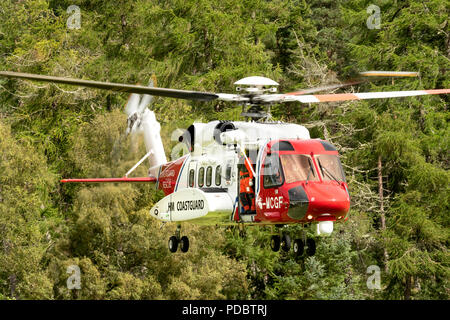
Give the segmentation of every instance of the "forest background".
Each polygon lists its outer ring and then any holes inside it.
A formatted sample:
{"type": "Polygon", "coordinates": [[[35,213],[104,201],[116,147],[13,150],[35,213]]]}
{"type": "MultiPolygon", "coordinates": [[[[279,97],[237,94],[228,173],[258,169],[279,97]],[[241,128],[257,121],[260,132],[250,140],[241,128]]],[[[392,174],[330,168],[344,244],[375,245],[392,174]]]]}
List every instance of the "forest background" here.
{"type": "MultiPolygon", "coordinates": [[[[248,228],[246,238],[220,227],[183,226],[192,241],[189,253],[169,254],[166,242],[176,226],[163,227],[148,215],[150,207],[163,196],[150,184],[62,185],[58,180],[64,177],[120,177],[145,153],[142,145],[124,136],[126,117],[122,112],[128,95],[68,86],[0,79],[0,299],[449,299],[449,130],[448,95],[310,105],[294,103],[272,107],[273,119],[307,125],[313,138],[324,138],[339,147],[352,199],[349,221],[336,225],[332,236],[318,239],[316,256],[297,259],[290,253],[273,253],[268,243],[270,228],[248,228]],[[79,266],[81,273],[81,289],[68,289],[71,266],[79,266]],[[381,288],[368,289],[371,266],[380,268],[381,288]]],[[[280,83],[281,92],[342,81],[364,70],[419,71],[419,78],[376,81],[350,90],[369,91],[450,88],[450,55],[449,2],[437,0],[419,1],[356,0],[296,1],[233,0],[109,1],[3,0],[0,9],[0,69],[122,83],[146,83],[154,72],[160,87],[217,92],[232,92],[234,81],[250,75],[266,76],[280,83]],[[379,20],[368,7],[372,5],[379,7],[379,20]],[[79,29],[67,23],[78,17],[79,29]],[[68,10],[71,5],[78,6],[80,15],[68,10]]],[[[171,136],[176,128],[187,128],[193,121],[238,120],[242,108],[225,103],[195,103],[181,100],[157,98],[152,106],[162,126],[162,135],[168,158],[177,141],[171,136]]],[[[135,175],[146,175],[146,169],[142,166],[135,175]]]]}

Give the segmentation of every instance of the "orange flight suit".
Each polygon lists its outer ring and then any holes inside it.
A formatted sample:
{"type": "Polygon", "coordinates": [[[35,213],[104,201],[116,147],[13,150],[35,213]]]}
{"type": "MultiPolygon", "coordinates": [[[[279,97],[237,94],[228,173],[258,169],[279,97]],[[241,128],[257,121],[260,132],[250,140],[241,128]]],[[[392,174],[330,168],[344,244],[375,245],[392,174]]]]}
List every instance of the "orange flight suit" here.
{"type": "Polygon", "coordinates": [[[251,185],[252,177],[251,179],[250,173],[246,170],[248,169],[244,167],[240,172],[240,198],[243,209],[244,207],[244,212],[251,210],[251,211],[255,211],[255,197],[253,189],[251,185]]]}

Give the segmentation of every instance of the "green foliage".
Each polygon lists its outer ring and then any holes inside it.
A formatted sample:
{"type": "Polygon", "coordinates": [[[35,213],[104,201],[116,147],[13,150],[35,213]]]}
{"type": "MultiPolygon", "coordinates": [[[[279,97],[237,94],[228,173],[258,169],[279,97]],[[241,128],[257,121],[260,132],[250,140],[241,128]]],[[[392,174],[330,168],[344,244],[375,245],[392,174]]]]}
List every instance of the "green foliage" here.
{"type": "Polygon", "coordinates": [[[0,288],[2,295],[13,298],[32,299],[53,299],[52,283],[46,270],[46,253],[58,238],[58,233],[55,229],[62,220],[51,214],[54,208],[49,197],[55,184],[54,176],[49,170],[41,150],[35,148],[26,141],[15,139],[8,125],[1,121],[0,126],[0,232],[2,247],[0,254],[0,288]]]}
{"type": "MultiPolygon", "coordinates": [[[[340,149],[353,202],[347,222],[337,225],[331,238],[319,238],[316,256],[297,260],[291,253],[273,253],[267,244],[273,230],[249,227],[244,239],[231,230],[185,224],[182,231],[191,238],[191,250],[184,255],[167,252],[167,235],[173,233],[175,225],[162,227],[147,214],[152,205],[163,196],[150,185],[59,185],[55,179],[63,177],[120,177],[145,153],[142,143],[124,135],[126,119],[122,112],[127,95],[55,84],[0,79],[0,299],[407,299],[449,299],[449,160],[448,95],[314,105],[287,104],[271,108],[274,119],[306,124],[313,138],[326,138],[340,149]],[[367,266],[380,265],[382,290],[367,290],[367,266]],[[81,290],[67,289],[67,267],[77,264],[81,272],[81,290]],[[377,162],[382,161],[383,210],[379,192],[377,162]],[[381,214],[386,219],[386,229],[381,228],[381,214]]],[[[126,83],[146,83],[152,73],[157,74],[158,86],[216,92],[231,92],[233,82],[245,76],[260,75],[279,81],[282,93],[351,78],[359,70],[419,70],[420,78],[370,82],[361,86],[361,92],[450,88],[448,18],[449,4],[441,1],[379,1],[381,20],[380,30],[366,27],[368,0],[336,1],[187,0],[157,1],[20,1],[4,0],[0,12],[0,69],[126,83]],[[81,10],[81,29],[67,29],[68,7],[75,3],[81,10]]],[[[203,103],[157,98],[152,106],[162,126],[163,142],[168,153],[178,141],[172,130],[189,126],[193,121],[238,120],[242,107],[223,103],[203,103]]],[[[301,227],[291,226],[283,230],[297,237],[301,227]]],[[[147,174],[144,162],[133,174],[143,176],[147,174]]]]}

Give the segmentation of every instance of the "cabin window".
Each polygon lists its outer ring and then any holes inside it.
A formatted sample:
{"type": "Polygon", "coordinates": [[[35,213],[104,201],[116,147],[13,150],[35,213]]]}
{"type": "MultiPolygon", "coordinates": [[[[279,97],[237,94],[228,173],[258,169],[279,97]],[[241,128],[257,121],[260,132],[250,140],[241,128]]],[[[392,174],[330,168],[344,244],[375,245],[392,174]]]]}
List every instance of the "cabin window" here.
{"type": "Polygon", "coordinates": [[[216,186],[220,186],[221,184],[221,167],[222,166],[218,165],[215,170],[216,170],[215,173],[215,184],[216,186]]]}
{"type": "Polygon", "coordinates": [[[285,183],[291,183],[299,181],[317,181],[319,180],[315,170],[311,159],[308,155],[294,154],[286,154],[280,156],[285,178],[285,183]]]}
{"type": "Polygon", "coordinates": [[[203,187],[204,183],[205,170],[204,167],[202,167],[199,169],[198,176],[198,182],[197,182],[199,187],[203,187]]]}
{"type": "Polygon", "coordinates": [[[195,170],[193,169],[192,168],[189,172],[189,179],[188,181],[189,187],[192,187],[190,188],[194,187],[195,170]]]}
{"type": "Polygon", "coordinates": [[[210,166],[208,166],[206,170],[206,186],[209,187],[211,186],[212,182],[212,167],[210,166]]]}
{"type": "Polygon", "coordinates": [[[225,179],[227,182],[231,181],[231,179],[232,169],[231,164],[227,164],[225,174],[225,179]]]}
{"type": "Polygon", "coordinates": [[[341,181],[345,182],[346,181],[344,172],[340,161],[338,155],[328,155],[322,154],[316,156],[317,162],[324,181],[331,180],[341,181]]]}
{"type": "Polygon", "coordinates": [[[263,168],[263,184],[265,188],[277,187],[284,183],[284,178],[282,169],[279,157],[277,153],[273,153],[267,155],[264,161],[263,168]]]}

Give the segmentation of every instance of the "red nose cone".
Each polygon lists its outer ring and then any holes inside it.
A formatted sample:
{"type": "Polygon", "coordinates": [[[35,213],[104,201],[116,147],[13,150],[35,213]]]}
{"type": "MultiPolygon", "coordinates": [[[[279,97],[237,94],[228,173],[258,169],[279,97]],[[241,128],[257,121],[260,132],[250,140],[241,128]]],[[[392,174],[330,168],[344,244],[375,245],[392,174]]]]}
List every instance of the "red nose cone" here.
{"type": "Polygon", "coordinates": [[[314,182],[309,182],[305,187],[309,200],[308,214],[312,214],[314,216],[318,216],[321,214],[331,214],[335,216],[343,216],[348,212],[350,205],[350,198],[345,184],[333,181],[320,182],[322,183],[314,182]]]}

